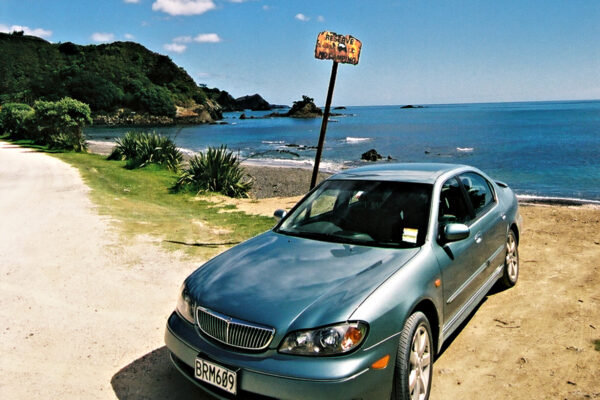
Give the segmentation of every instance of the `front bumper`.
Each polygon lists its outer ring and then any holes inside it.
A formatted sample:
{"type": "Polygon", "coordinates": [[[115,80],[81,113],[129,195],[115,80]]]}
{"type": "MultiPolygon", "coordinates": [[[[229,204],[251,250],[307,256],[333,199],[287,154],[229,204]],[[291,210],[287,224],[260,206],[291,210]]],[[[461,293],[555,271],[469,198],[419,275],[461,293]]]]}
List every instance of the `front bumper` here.
{"type": "Polygon", "coordinates": [[[171,353],[174,364],[184,375],[201,388],[219,398],[231,399],[235,397],[215,387],[203,383],[195,379],[193,373],[193,366],[198,355],[231,369],[238,371],[238,398],[317,399],[386,399],[390,397],[394,361],[397,343],[394,339],[387,340],[367,350],[361,349],[346,356],[332,357],[306,357],[280,354],[274,348],[261,353],[248,353],[236,352],[207,340],[200,336],[195,326],[184,320],[175,311],[169,318],[165,335],[165,342],[171,353]],[[387,354],[392,357],[386,369],[379,370],[370,369],[371,364],[387,354]]]}

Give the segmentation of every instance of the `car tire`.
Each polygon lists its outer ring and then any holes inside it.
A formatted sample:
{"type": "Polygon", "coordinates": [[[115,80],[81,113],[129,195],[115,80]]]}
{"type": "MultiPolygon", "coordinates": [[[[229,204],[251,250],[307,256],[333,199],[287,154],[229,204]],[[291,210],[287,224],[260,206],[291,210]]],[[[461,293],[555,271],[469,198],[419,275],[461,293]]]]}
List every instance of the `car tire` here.
{"type": "Polygon", "coordinates": [[[431,330],[429,322],[426,316],[421,312],[415,312],[409,317],[404,326],[400,336],[396,359],[391,400],[427,400],[429,397],[432,379],[433,359],[433,344],[431,330]]]}
{"type": "Polygon", "coordinates": [[[515,234],[513,230],[509,230],[507,237],[506,245],[505,260],[503,270],[503,275],[499,282],[501,287],[504,289],[512,288],[517,282],[519,274],[519,264],[518,243],[515,234]]]}

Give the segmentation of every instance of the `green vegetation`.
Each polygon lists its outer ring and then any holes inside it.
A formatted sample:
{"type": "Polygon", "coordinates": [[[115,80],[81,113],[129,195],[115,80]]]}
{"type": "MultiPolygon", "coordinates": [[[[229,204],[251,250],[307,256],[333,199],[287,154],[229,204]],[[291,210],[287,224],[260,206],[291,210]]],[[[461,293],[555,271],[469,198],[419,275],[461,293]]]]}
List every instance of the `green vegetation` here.
{"type": "Polygon", "coordinates": [[[137,132],[128,132],[121,138],[116,139],[116,145],[112,152],[107,159],[112,160],[123,160],[127,161],[126,167],[130,169],[141,168],[151,164],[155,164],[160,165],[172,171],[177,171],[182,160],[182,154],[170,138],[155,133],[137,132]]]}
{"type": "Polygon", "coordinates": [[[224,92],[199,86],[184,70],[173,63],[169,57],[152,52],[139,44],[131,42],[116,42],[108,44],[81,46],[70,42],[53,44],[42,39],[17,33],[11,34],[0,33],[0,103],[17,102],[32,105],[37,100],[55,101],[67,96],[89,104],[93,113],[110,113],[122,108],[152,115],[172,117],[176,115],[176,106],[193,108],[204,107],[215,119],[221,116],[215,100],[224,92]]]}
{"type": "Polygon", "coordinates": [[[245,173],[238,159],[232,152],[228,151],[226,146],[222,146],[218,148],[210,147],[205,153],[201,152],[189,161],[189,167],[183,171],[174,188],[179,191],[183,189],[191,190],[196,193],[209,191],[218,192],[233,197],[248,197],[248,192],[252,186],[252,181],[248,180],[244,180],[245,173]]]}
{"type": "Polygon", "coordinates": [[[600,339],[596,339],[595,341],[594,339],[594,348],[595,350],[600,352],[600,339]]]}
{"type": "Polygon", "coordinates": [[[36,144],[45,145],[52,148],[79,151],[83,151],[86,147],[83,131],[84,126],[92,122],[90,109],[88,105],[67,97],[55,102],[47,101],[36,101],[32,108],[26,104],[10,103],[4,105],[0,111],[0,131],[6,134],[13,140],[27,139],[31,140],[36,144]]]}
{"type": "Polygon", "coordinates": [[[68,97],[56,102],[44,101],[35,101],[33,108],[33,118],[29,126],[32,130],[36,131],[33,138],[36,142],[47,145],[51,148],[55,148],[78,151],[82,151],[86,149],[85,138],[83,132],[83,127],[92,122],[90,109],[88,105],[68,97]]]}
{"type": "Polygon", "coordinates": [[[191,193],[173,193],[168,189],[178,177],[175,173],[154,165],[141,169],[131,170],[124,168],[125,161],[106,161],[103,156],[81,153],[60,153],[57,157],[78,168],[84,180],[92,189],[91,196],[102,214],[108,215],[116,220],[124,237],[132,237],[136,235],[151,235],[161,239],[163,245],[172,250],[183,250],[191,256],[210,257],[222,251],[224,247],[247,239],[272,227],[274,223],[272,218],[253,216],[235,210],[235,206],[222,206],[210,201],[212,195],[196,196],[191,193]]]}
{"type": "Polygon", "coordinates": [[[25,121],[32,118],[33,110],[29,105],[18,103],[8,103],[3,105],[0,111],[0,132],[15,140],[27,138],[27,130],[25,126],[25,121]]]}

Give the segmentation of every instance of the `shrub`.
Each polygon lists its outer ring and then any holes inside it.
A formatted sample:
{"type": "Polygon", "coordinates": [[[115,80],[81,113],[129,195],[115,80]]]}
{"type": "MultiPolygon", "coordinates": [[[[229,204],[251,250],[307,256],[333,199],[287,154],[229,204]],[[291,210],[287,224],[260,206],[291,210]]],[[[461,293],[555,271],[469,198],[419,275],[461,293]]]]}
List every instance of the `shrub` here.
{"type": "Polygon", "coordinates": [[[155,133],[137,132],[127,132],[123,137],[116,140],[116,145],[108,159],[113,160],[127,160],[126,167],[130,169],[141,168],[149,164],[157,164],[174,171],[178,169],[183,157],[181,153],[173,141],[169,138],[155,133]]]}
{"type": "Polygon", "coordinates": [[[29,135],[28,130],[25,124],[28,118],[32,117],[33,110],[29,105],[18,103],[9,103],[2,105],[0,112],[0,133],[8,134],[11,139],[26,139],[29,135]]]}
{"type": "Polygon", "coordinates": [[[31,119],[31,123],[37,134],[32,138],[38,143],[47,145],[51,148],[56,148],[79,151],[86,150],[85,138],[83,132],[83,127],[92,122],[89,105],[67,97],[56,102],[46,101],[36,101],[33,108],[34,113],[31,119]]]}
{"type": "Polygon", "coordinates": [[[218,192],[231,197],[248,197],[248,193],[252,186],[252,181],[248,179],[244,180],[245,172],[241,166],[239,160],[232,152],[228,151],[226,146],[222,146],[218,148],[209,147],[206,153],[201,152],[190,160],[189,167],[182,172],[175,186],[176,191],[185,188],[196,192],[207,191],[218,192]]]}

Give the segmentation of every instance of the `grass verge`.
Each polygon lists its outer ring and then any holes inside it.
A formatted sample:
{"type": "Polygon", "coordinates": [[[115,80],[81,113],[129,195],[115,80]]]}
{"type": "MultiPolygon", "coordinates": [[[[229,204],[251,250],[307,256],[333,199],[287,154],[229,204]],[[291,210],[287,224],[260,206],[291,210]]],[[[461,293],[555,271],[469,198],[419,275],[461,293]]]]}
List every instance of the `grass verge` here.
{"type": "Polygon", "coordinates": [[[172,193],[169,189],[176,182],[177,174],[153,165],[140,169],[133,170],[125,169],[125,161],[107,161],[104,156],[81,153],[55,153],[53,155],[77,168],[88,186],[92,189],[91,196],[101,214],[113,217],[124,238],[132,238],[138,235],[150,235],[158,239],[168,250],[183,250],[188,256],[207,258],[215,255],[234,244],[240,242],[272,227],[275,222],[272,218],[251,215],[233,211],[234,206],[220,206],[208,201],[206,196],[197,196],[187,193],[172,193]]]}

